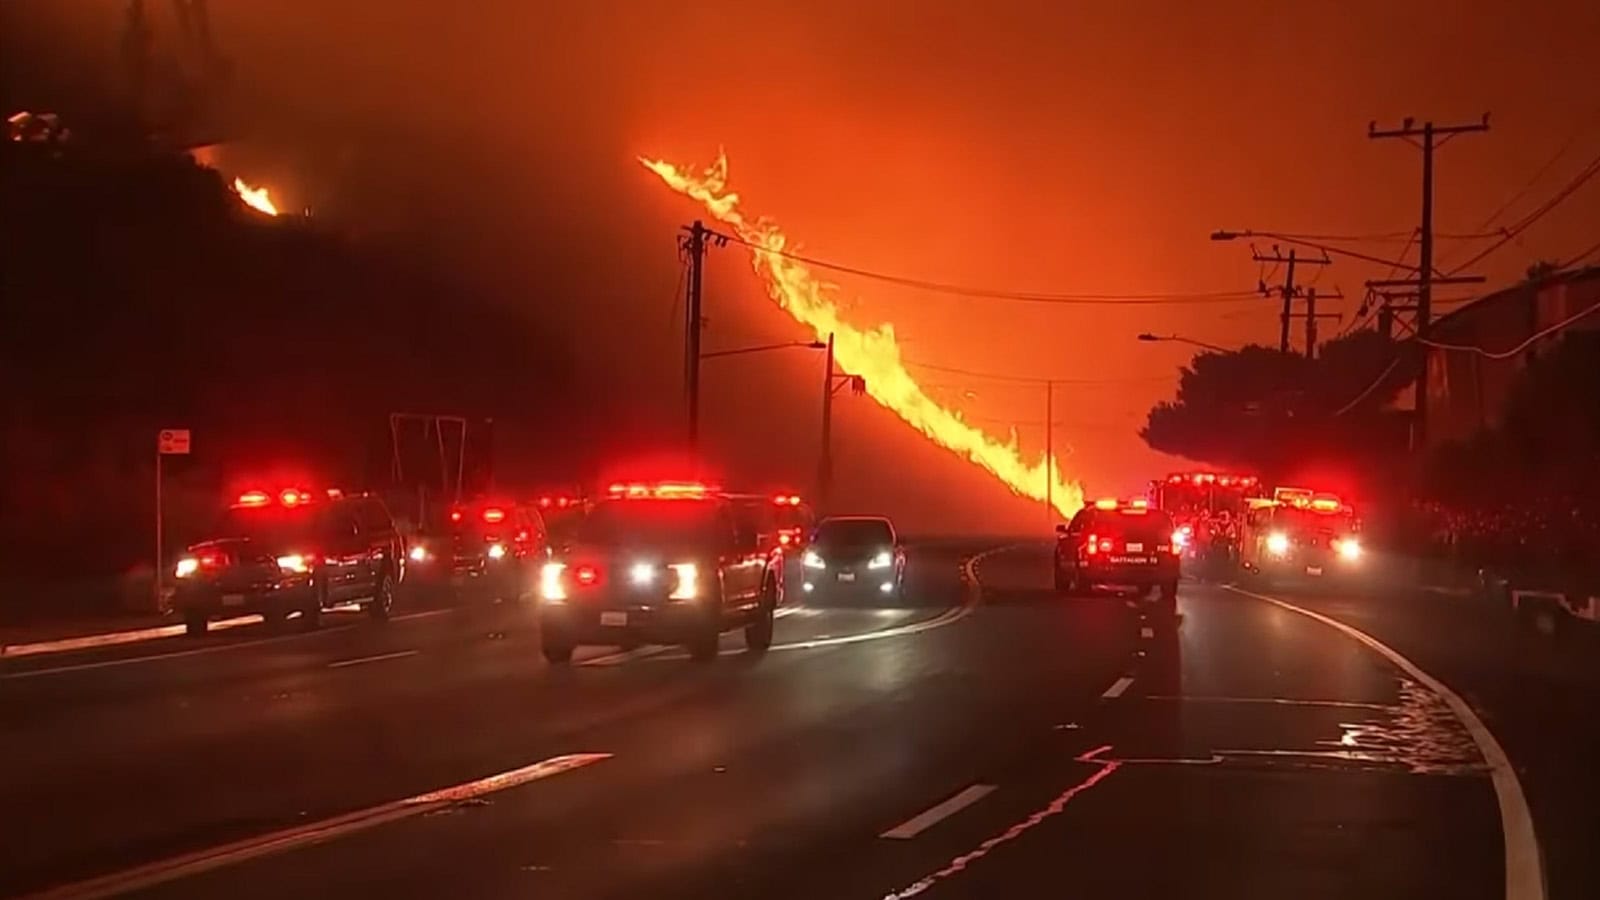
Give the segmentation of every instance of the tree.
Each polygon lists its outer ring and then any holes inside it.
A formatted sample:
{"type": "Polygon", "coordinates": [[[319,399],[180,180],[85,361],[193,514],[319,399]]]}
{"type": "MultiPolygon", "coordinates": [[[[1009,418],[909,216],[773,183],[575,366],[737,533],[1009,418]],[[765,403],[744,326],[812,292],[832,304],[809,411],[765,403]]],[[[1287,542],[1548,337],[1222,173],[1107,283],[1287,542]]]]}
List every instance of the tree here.
{"type": "Polygon", "coordinates": [[[1316,360],[1255,345],[1224,353],[1209,351],[1197,354],[1181,374],[1177,397],[1154,406],[1140,435],[1151,448],[1212,464],[1286,478],[1310,472],[1358,472],[1371,470],[1381,457],[1405,446],[1405,415],[1387,408],[1415,371],[1406,347],[1371,331],[1363,331],[1328,342],[1316,360]]]}

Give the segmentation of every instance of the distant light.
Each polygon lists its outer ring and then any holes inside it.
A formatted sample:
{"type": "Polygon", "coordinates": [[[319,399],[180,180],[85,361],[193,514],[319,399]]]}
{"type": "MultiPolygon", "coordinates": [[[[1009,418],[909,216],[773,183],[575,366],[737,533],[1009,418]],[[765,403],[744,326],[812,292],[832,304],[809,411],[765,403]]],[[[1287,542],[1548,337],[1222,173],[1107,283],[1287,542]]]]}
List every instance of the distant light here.
{"type": "Polygon", "coordinates": [[[503,544],[498,542],[488,545],[486,552],[488,558],[497,560],[503,558],[506,554],[506,549],[503,544]]]}
{"type": "Polygon", "coordinates": [[[654,579],[656,572],[655,567],[649,563],[642,562],[633,564],[630,570],[630,579],[633,584],[642,586],[650,584],[654,579]]]}
{"type": "Polygon", "coordinates": [[[408,553],[408,557],[415,562],[424,562],[428,557],[428,553],[425,546],[419,544],[411,547],[408,553]]]}

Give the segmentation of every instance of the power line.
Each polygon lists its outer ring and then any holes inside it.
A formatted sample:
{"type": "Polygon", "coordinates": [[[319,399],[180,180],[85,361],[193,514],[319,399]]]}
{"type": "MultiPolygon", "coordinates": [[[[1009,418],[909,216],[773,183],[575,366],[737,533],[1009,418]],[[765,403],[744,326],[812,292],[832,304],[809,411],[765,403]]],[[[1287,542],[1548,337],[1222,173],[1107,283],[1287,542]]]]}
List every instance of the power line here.
{"type": "Polygon", "coordinates": [[[1097,379],[1063,378],[1048,378],[1001,373],[986,372],[902,359],[903,364],[919,368],[989,380],[1040,385],[1050,383],[1061,385],[1095,385],[1167,381],[1171,380],[1171,376],[1155,376],[1097,379]]]}
{"type": "Polygon", "coordinates": [[[1600,250],[1600,243],[1596,243],[1570,259],[1559,264],[1558,268],[1565,269],[1573,266],[1600,250]]]}
{"type": "Polygon", "coordinates": [[[1451,275],[1480,261],[1517,237],[1579,189],[1600,171],[1600,154],[1586,164],[1574,178],[1551,198],[1522,219],[1505,229],[1500,240],[1489,245],[1477,254],[1450,270],[1451,275]]]}
{"type": "Polygon", "coordinates": [[[1397,357],[1380,374],[1374,381],[1351,401],[1331,415],[1335,417],[1343,415],[1365,400],[1389,375],[1400,363],[1402,357],[1397,357]]]}
{"type": "Polygon", "coordinates": [[[1577,142],[1594,124],[1600,117],[1600,108],[1598,108],[1575,129],[1560,146],[1534,173],[1527,182],[1485,219],[1479,228],[1486,229],[1528,193],[1533,187],[1577,142]]]}
{"type": "Polygon", "coordinates": [[[1489,359],[1500,360],[1514,357],[1541,339],[1566,328],[1583,318],[1600,311],[1599,302],[1535,333],[1516,346],[1504,351],[1489,351],[1473,345],[1455,345],[1419,338],[1420,342],[1431,347],[1453,351],[1472,352],[1489,359]]]}
{"type": "Polygon", "coordinates": [[[1226,291],[1183,293],[1124,294],[1027,292],[973,287],[879,272],[768,247],[729,233],[720,236],[758,252],[773,255],[820,268],[932,292],[972,298],[1041,303],[1088,305],[1156,305],[1229,302],[1257,299],[1257,294],[1249,291],[1226,291]]]}

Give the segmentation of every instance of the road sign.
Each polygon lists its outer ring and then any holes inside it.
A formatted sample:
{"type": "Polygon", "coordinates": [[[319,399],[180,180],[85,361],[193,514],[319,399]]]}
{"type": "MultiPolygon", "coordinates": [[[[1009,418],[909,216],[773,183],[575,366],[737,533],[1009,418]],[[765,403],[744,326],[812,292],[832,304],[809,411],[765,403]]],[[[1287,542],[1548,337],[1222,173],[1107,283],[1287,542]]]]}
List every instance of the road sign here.
{"type": "Polygon", "coordinates": [[[189,429],[162,429],[158,435],[158,453],[162,455],[189,455],[191,446],[191,434],[189,429]]]}

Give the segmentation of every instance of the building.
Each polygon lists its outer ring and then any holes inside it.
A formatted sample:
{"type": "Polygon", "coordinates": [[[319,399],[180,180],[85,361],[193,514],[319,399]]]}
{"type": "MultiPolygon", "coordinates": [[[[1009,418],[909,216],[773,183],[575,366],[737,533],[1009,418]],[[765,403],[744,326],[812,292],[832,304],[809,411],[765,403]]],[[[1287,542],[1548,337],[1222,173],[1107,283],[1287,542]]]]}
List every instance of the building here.
{"type": "MultiPolygon", "coordinates": [[[[1433,446],[1466,438],[1478,431],[1498,425],[1511,388],[1528,362],[1551,344],[1580,334],[1600,335],[1600,312],[1596,312],[1502,360],[1471,351],[1428,346],[1426,362],[1426,389],[1428,393],[1427,445],[1433,446]]],[[[1527,281],[1476,300],[1432,322],[1429,338],[1434,342],[1500,353],[1519,347],[1538,332],[1600,304],[1600,265],[1556,273],[1536,281],[1527,281]]]]}

